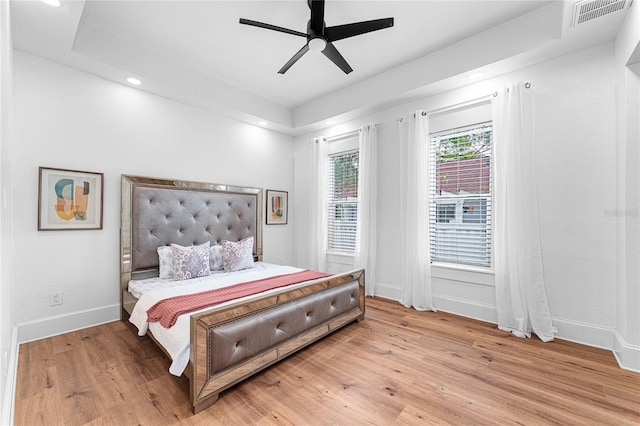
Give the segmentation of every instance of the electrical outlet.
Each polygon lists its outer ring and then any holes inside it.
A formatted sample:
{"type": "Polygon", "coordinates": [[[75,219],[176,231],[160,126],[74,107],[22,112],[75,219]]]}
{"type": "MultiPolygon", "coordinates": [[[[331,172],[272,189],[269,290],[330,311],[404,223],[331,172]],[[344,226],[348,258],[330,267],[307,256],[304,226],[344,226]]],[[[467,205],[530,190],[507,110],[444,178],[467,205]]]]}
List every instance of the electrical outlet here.
{"type": "Polygon", "coordinates": [[[50,293],[50,306],[61,305],[62,305],[63,301],[63,292],[59,291],[59,292],[50,293]]]}

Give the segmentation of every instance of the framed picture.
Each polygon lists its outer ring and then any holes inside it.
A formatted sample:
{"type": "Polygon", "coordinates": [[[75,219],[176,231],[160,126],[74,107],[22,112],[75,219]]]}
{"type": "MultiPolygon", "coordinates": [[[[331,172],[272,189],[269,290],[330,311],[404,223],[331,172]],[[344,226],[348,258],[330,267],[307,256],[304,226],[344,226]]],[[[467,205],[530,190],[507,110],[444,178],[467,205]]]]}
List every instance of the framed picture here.
{"type": "Polygon", "coordinates": [[[266,224],[287,224],[288,218],[288,192],[286,191],[266,190],[266,224]]]}
{"type": "Polygon", "coordinates": [[[39,172],[38,219],[38,230],[89,230],[102,229],[103,203],[103,173],[99,173],[40,167],[39,172]]]}

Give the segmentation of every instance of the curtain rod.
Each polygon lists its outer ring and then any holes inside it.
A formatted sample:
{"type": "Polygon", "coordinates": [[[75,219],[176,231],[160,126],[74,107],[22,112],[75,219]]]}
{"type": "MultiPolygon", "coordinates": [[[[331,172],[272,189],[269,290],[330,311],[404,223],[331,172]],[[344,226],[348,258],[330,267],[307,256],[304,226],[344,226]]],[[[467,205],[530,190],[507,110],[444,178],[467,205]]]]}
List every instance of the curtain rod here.
{"type": "Polygon", "coordinates": [[[443,107],[428,111],[429,114],[436,114],[443,113],[448,111],[453,110],[467,106],[470,106],[481,102],[490,100],[492,97],[497,95],[497,92],[491,94],[485,95],[475,98],[444,107],[443,107]]]}
{"type": "MultiPolygon", "coordinates": [[[[442,113],[478,103],[486,100],[490,100],[492,96],[494,96],[498,93],[484,95],[483,96],[471,99],[451,105],[427,111],[422,111],[423,116],[429,115],[433,115],[442,113]]],[[[396,120],[401,123],[405,117],[401,117],[396,120]]],[[[415,113],[412,113],[413,117],[415,118],[415,113]]]]}
{"type": "MultiPolygon", "coordinates": [[[[437,114],[460,108],[482,102],[482,101],[492,99],[490,98],[498,96],[498,91],[475,98],[444,107],[438,108],[428,111],[423,111],[423,115],[430,114],[437,114]]],[[[530,82],[525,82],[524,86],[528,89],[532,86],[530,82]]],[[[398,121],[402,121],[403,117],[399,117],[398,121]]]]}
{"type": "MultiPolygon", "coordinates": [[[[354,135],[358,133],[362,133],[363,127],[360,128],[355,130],[354,130],[335,135],[326,137],[320,136],[313,139],[312,141],[308,142],[309,143],[315,142],[316,143],[320,141],[321,140],[330,143],[346,137],[354,135]]],[[[382,123],[374,123],[374,125],[376,128],[382,123]]]]}
{"type": "Polygon", "coordinates": [[[321,139],[326,142],[330,143],[339,139],[340,139],[360,133],[362,129],[360,127],[359,129],[350,131],[335,135],[327,137],[324,137],[316,138],[316,142],[320,139],[321,139]]]}

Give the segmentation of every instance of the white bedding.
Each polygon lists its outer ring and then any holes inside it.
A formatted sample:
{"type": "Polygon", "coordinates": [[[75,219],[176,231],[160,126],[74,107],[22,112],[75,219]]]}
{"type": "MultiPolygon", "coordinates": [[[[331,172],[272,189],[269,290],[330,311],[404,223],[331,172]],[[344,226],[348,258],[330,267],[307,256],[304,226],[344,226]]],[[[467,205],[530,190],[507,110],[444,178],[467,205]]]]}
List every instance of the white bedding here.
{"type": "MultiPolygon", "coordinates": [[[[207,310],[196,311],[179,316],[175,325],[167,329],[157,322],[148,323],[146,311],[161,300],[171,297],[221,288],[243,282],[267,278],[274,276],[293,273],[303,271],[299,268],[256,262],[252,268],[230,273],[215,272],[208,276],[187,280],[176,281],[169,279],[156,278],[141,280],[133,280],[129,282],[129,291],[138,298],[129,321],[138,328],[138,334],[143,337],[149,329],[160,344],[165,348],[171,357],[172,363],[169,370],[171,374],[178,376],[182,374],[189,361],[190,351],[190,314],[207,310]]],[[[256,296],[254,295],[219,304],[221,306],[242,300],[246,300],[256,296]]],[[[280,289],[274,289],[261,294],[267,294],[280,289]]],[[[289,287],[305,285],[301,283],[289,287]]]]}

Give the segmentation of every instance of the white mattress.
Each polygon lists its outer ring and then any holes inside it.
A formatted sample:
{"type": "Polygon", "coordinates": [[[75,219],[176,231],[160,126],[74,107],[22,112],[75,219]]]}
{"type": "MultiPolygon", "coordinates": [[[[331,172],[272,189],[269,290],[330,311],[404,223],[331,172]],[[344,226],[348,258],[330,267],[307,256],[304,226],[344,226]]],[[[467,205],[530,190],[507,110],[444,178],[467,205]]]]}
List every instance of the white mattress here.
{"type": "MultiPolygon", "coordinates": [[[[161,300],[171,297],[221,288],[243,282],[267,278],[274,276],[293,273],[303,271],[299,268],[256,262],[253,268],[230,273],[214,273],[208,276],[187,280],[176,281],[168,279],[153,278],[142,280],[133,280],[129,282],[129,291],[138,298],[129,321],[138,328],[138,334],[143,337],[149,329],[160,344],[164,347],[171,357],[172,363],[169,370],[171,374],[178,376],[182,374],[189,361],[190,351],[190,315],[196,312],[206,311],[206,309],[181,315],[173,326],[167,329],[157,322],[148,323],[146,311],[161,300]]],[[[227,302],[222,303],[216,306],[222,306],[242,300],[246,300],[257,296],[253,295],[227,302]]],[[[280,290],[275,289],[261,294],[266,294],[280,290]]],[[[295,284],[289,287],[299,286],[304,284],[295,284]]]]}

